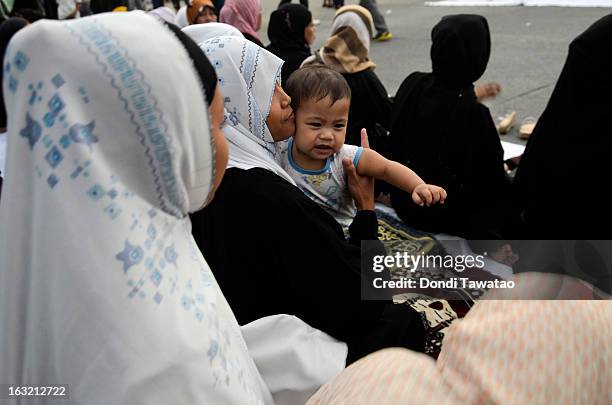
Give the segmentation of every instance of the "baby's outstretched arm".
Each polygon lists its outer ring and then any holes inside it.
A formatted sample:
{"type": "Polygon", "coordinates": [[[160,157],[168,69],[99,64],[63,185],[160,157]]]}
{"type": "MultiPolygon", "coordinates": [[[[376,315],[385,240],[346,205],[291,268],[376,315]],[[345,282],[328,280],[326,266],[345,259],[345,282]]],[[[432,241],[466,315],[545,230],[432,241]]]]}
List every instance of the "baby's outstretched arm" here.
{"type": "Polygon", "coordinates": [[[433,185],[426,184],[415,172],[399,163],[385,158],[374,150],[364,148],[357,167],[357,172],[361,175],[369,176],[384,181],[412,194],[413,201],[419,206],[430,205],[437,202],[444,203],[447,196],[446,192],[443,188],[433,185]]]}

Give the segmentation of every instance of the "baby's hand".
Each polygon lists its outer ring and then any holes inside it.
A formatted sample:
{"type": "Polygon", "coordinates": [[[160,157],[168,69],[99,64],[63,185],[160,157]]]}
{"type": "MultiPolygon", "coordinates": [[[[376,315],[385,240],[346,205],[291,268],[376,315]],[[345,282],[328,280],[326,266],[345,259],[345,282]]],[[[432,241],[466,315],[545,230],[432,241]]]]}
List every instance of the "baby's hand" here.
{"type": "Polygon", "coordinates": [[[426,184],[419,184],[413,191],[412,196],[413,200],[417,205],[422,206],[426,205],[429,206],[434,203],[440,202],[439,203],[443,204],[447,196],[446,191],[442,188],[434,185],[426,184]]]}

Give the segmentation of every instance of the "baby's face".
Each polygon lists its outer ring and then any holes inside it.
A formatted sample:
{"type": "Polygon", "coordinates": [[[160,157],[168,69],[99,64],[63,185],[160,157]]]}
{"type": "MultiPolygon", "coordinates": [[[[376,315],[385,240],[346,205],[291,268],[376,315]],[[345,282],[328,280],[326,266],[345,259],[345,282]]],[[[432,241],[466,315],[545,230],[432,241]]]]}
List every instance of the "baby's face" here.
{"type": "Polygon", "coordinates": [[[296,132],[294,136],[294,144],[298,150],[313,159],[322,160],[326,159],[330,156],[339,151],[344,144],[350,104],[350,100],[346,98],[341,99],[332,104],[331,98],[327,97],[318,101],[312,99],[301,102],[296,114],[296,132]]]}

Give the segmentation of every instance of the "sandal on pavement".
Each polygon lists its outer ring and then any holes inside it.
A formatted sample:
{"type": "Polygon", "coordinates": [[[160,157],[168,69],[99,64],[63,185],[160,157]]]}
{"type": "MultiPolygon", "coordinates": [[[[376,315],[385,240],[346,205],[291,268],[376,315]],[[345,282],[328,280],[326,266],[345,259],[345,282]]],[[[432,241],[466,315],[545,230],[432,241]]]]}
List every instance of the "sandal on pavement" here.
{"type": "Polygon", "coordinates": [[[534,117],[529,117],[524,120],[523,121],[519,131],[519,135],[520,139],[527,140],[531,135],[536,125],[537,121],[538,120],[534,117]]]}
{"type": "Polygon", "coordinates": [[[504,117],[501,121],[498,128],[499,133],[503,135],[508,133],[514,125],[516,121],[517,112],[513,111],[504,117]]]}

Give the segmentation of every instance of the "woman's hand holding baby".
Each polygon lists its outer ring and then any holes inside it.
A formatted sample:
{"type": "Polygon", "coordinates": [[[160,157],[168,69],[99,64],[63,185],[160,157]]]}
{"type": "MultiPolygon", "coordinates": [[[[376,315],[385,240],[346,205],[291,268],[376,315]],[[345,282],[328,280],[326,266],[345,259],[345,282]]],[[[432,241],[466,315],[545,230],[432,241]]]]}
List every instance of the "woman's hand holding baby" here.
{"type": "Polygon", "coordinates": [[[412,193],[412,198],[415,203],[420,206],[429,206],[435,203],[439,203],[443,204],[447,196],[446,192],[443,188],[433,185],[422,183],[415,187],[412,193]]]}

